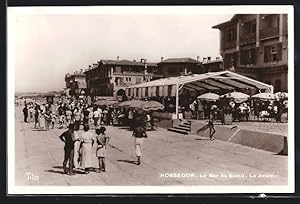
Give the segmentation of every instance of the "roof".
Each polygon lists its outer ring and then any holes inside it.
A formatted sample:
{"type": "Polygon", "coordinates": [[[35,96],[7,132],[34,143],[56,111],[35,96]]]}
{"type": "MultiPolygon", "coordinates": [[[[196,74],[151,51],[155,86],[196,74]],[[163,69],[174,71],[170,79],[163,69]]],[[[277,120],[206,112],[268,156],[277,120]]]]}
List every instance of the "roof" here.
{"type": "Polygon", "coordinates": [[[196,90],[203,91],[207,91],[224,89],[229,90],[235,90],[240,88],[244,88],[264,90],[272,90],[272,86],[264,83],[236,73],[228,71],[223,71],[219,72],[211,72],[203,74],[195,74],[187,76],[172,77],[160,79],[128,87],[127,89],[141,88],[152,87],[175,86],[177,85],[181,88],[196,90]]]}
{"type": "MultiPolygon", "coordinates": [[[[102,60],[98,63],[103,63],[105,65],[118,65],[123,66],[121,65],[134,66],[145,66],[145,64],[139,61],[122,60],[102,60]]],[[[147,66],[157,66],[157,64],[155,63],[150,62],[146,62],[147,66]]]]}
{"type": "Polygon", "coordinates": [[[202,63],[198,61],[191,58],[169,58],[165,60],[164,60],[158,64],[169,63],[193,63],[197,64],[198,63],[202,63]]]}
{"type": "Polygon", "coordinates": [[[237,20],[237,18],[238,18],[240,14],[236,14],[228,21],[226,21],[222,23],[216,25],[211,28],[214,28],[219,29],[227,26],[231,24],[237,20]]]}
{"type": "Polygon", "coordinates": [[[212,60],[204,62],[202,62],[203,65],[208,64],[217,63],[221,63],[224,61],[221,59],[217,59],[219,60],[212,60]]]}

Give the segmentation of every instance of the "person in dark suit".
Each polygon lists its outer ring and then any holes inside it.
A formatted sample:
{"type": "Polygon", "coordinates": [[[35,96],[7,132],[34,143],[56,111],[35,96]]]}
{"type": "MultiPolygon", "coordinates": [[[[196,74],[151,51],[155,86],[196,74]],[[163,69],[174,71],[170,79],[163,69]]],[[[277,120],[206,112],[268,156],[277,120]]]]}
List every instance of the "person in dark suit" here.
{"type": "Polygon", "coordinates": [[[23,109],[24,118],[24,122],[27,122],[28,114],[28,109],[26,103],[25,106],[23,109]]]}
{"type": "Polygon", "coordinates": [[[64,156],[63,167],[64,173],[68,174],[69,175],[74,175],[73,168],[74,149],[74,143],[77,141],[79,141],[79,139],[75,139],[74,134],[74,125],[72,124],[70,124],[67,131],[64,132],[59,136],[60,140],[64,142],[65,143],[64,152],[64,156]],[[69,167],[67,170],[66,164],[67,166],[67,162],[69,162],[69,167]]]}

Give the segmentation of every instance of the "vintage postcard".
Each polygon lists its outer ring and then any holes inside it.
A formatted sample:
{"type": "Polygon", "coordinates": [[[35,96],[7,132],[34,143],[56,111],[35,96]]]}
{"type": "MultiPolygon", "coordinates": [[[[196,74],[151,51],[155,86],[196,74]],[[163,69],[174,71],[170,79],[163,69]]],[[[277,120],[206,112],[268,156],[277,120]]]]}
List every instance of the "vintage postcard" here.
{"type": "Polygon", "coordinates": [[[8,7],[8,133],[7,137],[8,161],[8,194],[150,194],[164,193],[168,194],[185,193],[290,193],[294,192],[294,20],[293,6],[97,6],[87,7],[8,7]]]}

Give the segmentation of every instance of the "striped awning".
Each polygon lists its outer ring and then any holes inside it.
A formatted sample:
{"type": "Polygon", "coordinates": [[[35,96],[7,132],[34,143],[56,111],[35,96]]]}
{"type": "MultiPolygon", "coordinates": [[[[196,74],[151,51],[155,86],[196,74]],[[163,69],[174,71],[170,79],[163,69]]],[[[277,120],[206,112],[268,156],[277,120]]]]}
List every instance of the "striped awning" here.
{"type": "Polygon", "coordinates": [[[253,79],[230,71],[223,71],[219,72],[213,72],[202,74],[195,74],[186,76],[172,77],[160,79],[136,85],[131,86],[126,88],[126,92],[128,96],[136,98],[141,98],[155,96],[176,96],[176,89],[178,86],[179,91],[182,89],[202,91],[203,92],[213,92],[218,90],[222,90],[231,91],[242,89],[254,89],[258,91],[265,92],[273,92],[273,86],[253,79]]]}

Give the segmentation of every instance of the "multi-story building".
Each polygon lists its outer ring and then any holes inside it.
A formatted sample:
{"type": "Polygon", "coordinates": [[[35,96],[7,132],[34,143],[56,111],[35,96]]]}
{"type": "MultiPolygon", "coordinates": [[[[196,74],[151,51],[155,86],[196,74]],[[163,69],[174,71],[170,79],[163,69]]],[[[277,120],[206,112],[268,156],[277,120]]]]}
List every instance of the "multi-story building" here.
{"type": "Polygon", "coordinates": [[[194,74],[202,73],[202,64],[199,60],[199,56],[197,61],[191,58],[169,58],[165,60],[164,61],[162,57],[161,60],[162,61],[158,63],[158,68],[156,73],[159,75],[161,75],[165,78],[167,77],[171,77],[183,75],[194,74]]]}
{"type": "Polygon", "coordinates": [[[202,73],[212,72],[216,72],[224,70],[223,69],[223,60],[218,57],[217,56],[215,60],[210,59],[212,58],[210,57],[206,57],[208,58],[203,58],[202,65],[202,71],[203,69],[202,73]]]}
{"type": "Polygon", "coordinates": [[[88,70],[85,71],[86,77],[87,87],[90,92],[91,96],[112,96],[116,98],[120,98],[125,95],[125,88],[129,86],[149,81],[153,78],[158,78],[161,77],[153,73],[157,70],[157,64],[147,62],[145,58],[138,61],[121,60],[117,59],[118,60],[101,60],[96,64],[90,66],[88,70]]]}
{"type": "Polygon", "coordinates": [[[67,95],[72,96],[86,95],[87,91],[86,89],[87,87],[85,75],[82,69],[79,72],[77,71],[72,74],[68,73],[65,75],[65,79],[66,85],[65,91],[67,95]]]}
{"type": "Polygon", "coordinates": [[[220,30],[220,53],[222,56],[225,70],[233,70],[240,74],[247,76],[274,86],[274,91],[287,91],[288,53],[288,39],[287,16],[286,14],[236,14],[228,21],[212,27],[220,30]]]}

